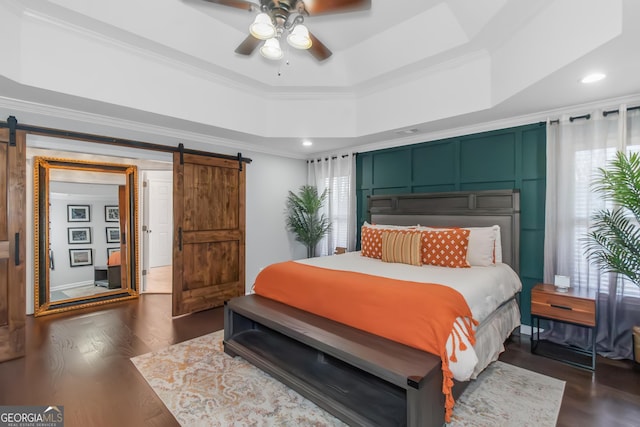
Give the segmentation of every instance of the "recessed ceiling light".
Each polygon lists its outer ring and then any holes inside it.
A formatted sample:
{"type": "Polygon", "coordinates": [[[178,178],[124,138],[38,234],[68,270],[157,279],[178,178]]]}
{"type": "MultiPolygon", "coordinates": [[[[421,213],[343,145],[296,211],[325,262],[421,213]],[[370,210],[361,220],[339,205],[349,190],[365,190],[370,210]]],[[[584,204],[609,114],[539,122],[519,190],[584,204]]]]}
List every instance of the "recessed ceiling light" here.
{"type": "Polygon", "coordinates": [[[584,84],[593,83],[599,81],[605,78],[606,76],[605,74],[601,73],[592,73],[582,78],[581,83],[586,83],[584,84]]]}
{"type": "Polygon", "coordinates": [[[306,140],[302,142],[302,145],[305,146],[311,146],[314,144],[311,142],[312,141],[306,140]]]}

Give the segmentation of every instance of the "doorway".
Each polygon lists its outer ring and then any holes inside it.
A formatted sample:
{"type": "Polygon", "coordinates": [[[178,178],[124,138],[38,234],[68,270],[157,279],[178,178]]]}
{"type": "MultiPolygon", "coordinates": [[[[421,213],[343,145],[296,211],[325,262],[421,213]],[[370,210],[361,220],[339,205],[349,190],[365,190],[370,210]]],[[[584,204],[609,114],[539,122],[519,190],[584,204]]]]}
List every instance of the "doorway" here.
{"type": "Polygon", "coordinates": [[[144,281],[143,292],[148,293],[172,293],[172,252],[173,230],[173,171],[144,171],[143,176],[144,196],[143,253],[144,268],[143,266],[144,281]]]}
{"type": "MultiPolygon", "coordinates": [[[[61,151],[70,153],[65,158],[89,158],[94,161],[105,160],[110,157],[136,165],[138,171],[172,171],[172,190],[166,193],[172,197],[172,208],[151,210],[143,206],[138,211],[136,232],[144,243],[138,246],[143,249],[152,247],[147,238],[154,233],[148,218],[147,222],[140,221],[142,214],[163,211],[172,216],[169,222],[173,224],[170,236],[166,236],[171,242],[172,253],[170,265],[164,265],[165,273],[154,275],[165,279],[169,276],[172,286],[172,315],[176,316],[219,306],[227,299],[244,294],[245,198],[246,165],[252,161],[240,154],[232,156],[185,149],[181,143],[177,150],[166,147],[158,151],[160,146],[137,141],[110,139],[118,147],[111,147],[103,142],[105,137],[63,131],[65,136],[78,138],[75,140],[48,135],[51,130],[29,126],[30,131],[38,131],[47,135],[29,134],[29,147],[34,150],[61,151]],[[143,225],[152,232],[144,232],[143,225]],[[171,276],[165,271],[171,268],[171,276]],[[174,153],[167,156],[167,151],[174,153]]],[[[147,267],[147,272],[151,271],[149,255],[140,250],[138,256],[143,255],[141,266],[147,267]]],[[[145,290],[146,272],[138,270],[142,279],[136,289],[136,294],[145,290]]],[[[35,304],[36,294],[31,286],[27,291],[27,299],[35,304]]],[[[143,187],[142,172],[137,182],[147,196],[149,206],[149,187],[143,187]]],[[[34,257],[27,260],[31,271],[38,259],[34,257]]]]}

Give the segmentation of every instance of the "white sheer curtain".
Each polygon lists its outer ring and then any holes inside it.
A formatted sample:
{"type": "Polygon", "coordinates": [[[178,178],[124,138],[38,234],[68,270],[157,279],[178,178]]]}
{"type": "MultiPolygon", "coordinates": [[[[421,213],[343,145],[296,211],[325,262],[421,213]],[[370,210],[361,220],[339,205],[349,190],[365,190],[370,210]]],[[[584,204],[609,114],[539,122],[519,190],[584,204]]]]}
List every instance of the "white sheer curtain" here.
{"type": "Polygon", "coordinates": [[[331,223],[331,230],[319,244],[316,250],[317,255],[321,256],[333,254],[336,247],[345,247],[349,251],[354,250],[356,237],[355,163],[355,154],[350,154],[333,156],[308,162],[308,183],[317,187],[319,195],[328,188],[328,197],[324,207],[324,213],[329,219],[331,223]]]}
{"type": "MultiPolygon", "coordinates": [[[[547,123],[547,166],[544,261],[544,280],[548,283],[553,283],[555,273],[571,277],[571,286],[596,290],[598,295],[599,313],[597,349],[600,354],[615,358],[632,358],[630,326],[640,321],[640,310],[632,309],[640,303],[640,290],[634,285],[614,274],[601,273],[599,269],[588,261],[584,254],[584,239],[591,224],[591,217],[596,210],[610,207],[591,188],[592,180],[598,168],[605,167],[614,158],[616,151],[638,151],[640,144],[640,111],[627,111],[626,105],[621,105],[618,112],[604,116],[602,111],[592,111],[589,119],[578,119],[571,121],[569,117],[561,117],[558,123],[547,123]]],[[[585,347],[589,336],[585,329],[556,323],[551,326],[548,338],[555,341],[585,347]]]]}

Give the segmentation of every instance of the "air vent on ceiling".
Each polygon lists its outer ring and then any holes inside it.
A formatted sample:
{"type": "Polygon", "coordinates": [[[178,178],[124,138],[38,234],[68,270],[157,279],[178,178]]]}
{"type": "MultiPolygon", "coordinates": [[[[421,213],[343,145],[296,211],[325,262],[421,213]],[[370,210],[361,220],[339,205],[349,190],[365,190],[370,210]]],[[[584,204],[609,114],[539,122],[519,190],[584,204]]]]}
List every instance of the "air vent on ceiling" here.
{"type": "Polygon", "coordinates": [[[396,131],[397,134],[405,135],[417,133],[419,129],[415,128],[410,128],[412,129],[408,129],[400,130],[396,131]]]}

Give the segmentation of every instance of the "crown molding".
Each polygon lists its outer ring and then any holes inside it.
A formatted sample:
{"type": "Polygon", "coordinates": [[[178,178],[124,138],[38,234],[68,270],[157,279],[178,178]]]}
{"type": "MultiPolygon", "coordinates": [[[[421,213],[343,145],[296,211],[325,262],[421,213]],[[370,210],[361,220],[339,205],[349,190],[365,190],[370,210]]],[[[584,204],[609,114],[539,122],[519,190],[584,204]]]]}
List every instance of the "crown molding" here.
{"type": "MultiPolygon", "coordinates": [[[[552,120],[573,115],[579,115],[596,110],[603,110],[616,109],[622,104],[640,104],[640,93],[636,94],[558,108],[535,113],[459,127],[444,130],[411,135],[406,137],[360,145],[352,147],[351,151],[361,153],[439,140],[485,132],[552,120]]],[[[324,153],[319,155],[334,155],[334,153],[324,153]]],[[[315,155],[307,158],[309,159],[315,157],[315,155]]]]}
{"type": "MultiPolygon", "coordinates": [[[[119,134],[129,132],[140,133],[148,137],[149,141],[162,145],[175,147],[180,142],[184,143],[188,141],[204,145],[208,151],[221,150],[226,153],[237,152],[252,152],[266,154],[295,159],[305,159],[306,155],[280,150],[270,149],[267,144],[252,144],[226,138],[215,137],[211,135],[174,128],[161,126],[82,111],[44,104],[8,98],[0,96],[0,109],[6,109],[19,118],[19,112],[29,116],[44,116],[68,121],[74,123],[81,123],[117,129],[119,134]],[[167,139],[175,140],[173,144],[167,143],[167,139]]],[[[40,126],[40,123],[28,123],[29,125],[40,126]]],[[[124,138],[128,137],[120,135],[124,138]]]]}
{"type": "MultiPolygon", "coordinates": [[[[630,95],[563,107],[514,117],[413,135],[349,147],[331,151],[307,154],[273,149],[268,148],[268,138],[263,138],[264,144],[241,142],[227,138],[214,137],[210,135],[140,122],[39,103],[4,97],[0,97],[0,107],[9,111],[28,115],[44,116],[74,122],[107,127],[126,132],[131,131],[148,135],[148,139],[156,143],[173,147],[179,142],[189,141],[205,145],[209,150],[221,149],[226,152],[235,151],[252,152],[303,160],[346,152],[367,152],[467,135],[557,119],[562,116],[579,115],[596,110],[605,110],[618,108],[621,104],[634,105],[640,104],[640,93],[630,95]],[[162,142],[174,138],[175,144],[162,142]]],[[[28,123],[35,126],[39,123],[28,123]]]]}

